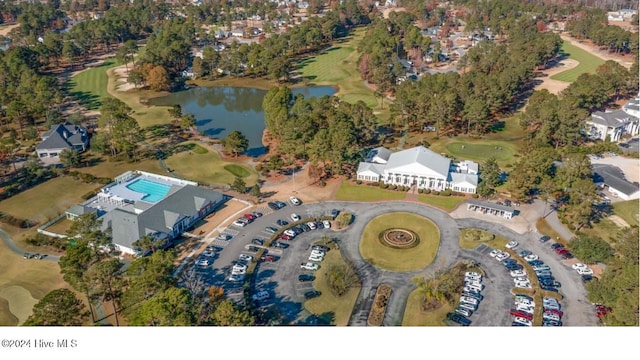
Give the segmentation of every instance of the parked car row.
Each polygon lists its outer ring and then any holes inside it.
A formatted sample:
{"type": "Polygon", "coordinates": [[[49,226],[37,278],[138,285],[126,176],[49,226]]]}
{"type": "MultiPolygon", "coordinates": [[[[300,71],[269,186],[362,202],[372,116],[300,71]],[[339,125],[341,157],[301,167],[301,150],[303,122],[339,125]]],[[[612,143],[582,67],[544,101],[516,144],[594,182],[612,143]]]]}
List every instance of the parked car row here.
{"type": "Polygon", "coordinates": [[[509,258],[511,254],[495,249],[489,253],[489,255],[498,261],[502,261],[509,258]]]}
{"type": "Polygon", "coordinates": [[[482,284],[482,275],[476,272],[466,272],[465,274],[463,291],[459,300],[459,304],[454,310],[454,316],[447,316],[448,319],[464,326],[468,326],[471,322],[468,318],[477,310],[479,305],[483,298],[481,292],[484,287],[482,284]],[[461,315],[464,319],[460,319],[461,315]]]}
{"type": "Polygon", "coordinates": [[[557,299],[550,297],[544,297],[543,300],[543,316],[542,314],[543,321],[542,326],[562,326],[562,321],[561,321],[563,314],[561,310],[561,306],[557,299]]]}
{"type": "Polygon", "coordinates": [[[512,317],[512,326],[532,326],[533,316],[535,308],[535,303],[532,297],[524,294],[516,294],[515,296],[513,308],[510,310],[510,314],[512,317]]]}
{"type": "MultiPolygon", "coordinates": [[[[330,228],[331,226],[330,222],[326,220],[322,221],[309,221],[292,227],[284,231],[279,237],[280,239],[285,240],[292,240],[298,235],[304,232],[317,229],[330,228]]],[[[301,220],[300,216],[294,213],[290,215],[294,223],[301,220]]],[[[275,233],[278,229],[271,227],[267,227],[266,231],[270,233],[275,233]]],[[[281,222],[287,222],[282,220],[281,222]]]]}
{"type": "Polygon", "coordinates": [[[571,259],[575,257],[567,250],[563,244],[557,243],[551,244],[551,248],[563,259],[571,259]]]}

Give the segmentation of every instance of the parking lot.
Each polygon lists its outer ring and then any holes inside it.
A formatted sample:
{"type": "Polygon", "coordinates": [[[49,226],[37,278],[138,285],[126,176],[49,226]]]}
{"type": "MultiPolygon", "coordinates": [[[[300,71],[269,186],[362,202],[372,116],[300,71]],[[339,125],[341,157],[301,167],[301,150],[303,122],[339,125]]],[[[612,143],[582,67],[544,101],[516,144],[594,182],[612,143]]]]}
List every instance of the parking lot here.
{"type": "Polygon", "coordinates": [[[312,282],[298,282],[298,274],[314,272],[301,269],[300,264],[308,261],[311,243],[326,235],[337,238],[341,253],[355,268],[363,282],[360,297],[352,314],[350,325],[366,326],[366,316],[376,287],[381,283],[389,283],[394,287],[383,325],[390,326],[401,325],[406,297],[416,288],[411,279],[416,276],[432,276],[462,260],[471,260],[478,263],[486,273],[483,305],[471,317],[474,326],[507,326],[511,324],[509,311],[513,304],[513,283],[509,273],[500,262],[487,255],[492,249],[482,246],[474,250],[464,250],[459,247],[459,228],[473,228],[484,229],[518,242],[535,253],[550,266],[556,279],[562,283],[563,304],[565,313],[563,321],[566,325],[583,326],[594,325],[597,321],[592,308],[586,299],[586,293],[578,275],[547,246],[536,241],[538,235],[534,233],[520,234],[504,226],[479,219],[454,219],[442,211],[429,207],[407,202],[388,202],[375,204],[344,202],[324,202],[294,206],[290,203],[281,209],[275,210],[265,205],[251,210],[263,214],[245,226],[231,225],[222,231],[232,237],[228,240],[215,239],[211,244],[221,248],[212,264],[207,266],[195,266],[198,275],[206,286],[214,285],[223,287],[230,298],[242,301],[241,281],[229,281],[234,262],[238,261],[239,254],[247,254],[255,257],[255,250],[263,246],[252,243],[252,239],[268,239],[272,234],[266,227],[281,228],[278,219],[292,223],[291,216],[294,212],[302,218],[316,218],[330,215],[333,208],[354,214],[354,223],[345,230],[337,232],[332,229],[317,229],[299,234],[293,240],[280,242],[288,244],[287,248],[268,248],[268,254],[276,257],[278,261],[264,261],[257,265],[252,290],[254,294],[263,291],[267,291],[270,297],[256,301],[258,306],[275,306],[286,318],[286,322],[292,324],[306,323],[311,314],[303,309],[304,293],[313,289],[312,282]],[[436,258],[431,265],[418,271],[402,273],[376,268],[362,259],[359,252],[359,237],[369,220],[378,215],[392,211],[409,211],[429,218],[439,226],[441,233],[441,244],[436,258]]]}

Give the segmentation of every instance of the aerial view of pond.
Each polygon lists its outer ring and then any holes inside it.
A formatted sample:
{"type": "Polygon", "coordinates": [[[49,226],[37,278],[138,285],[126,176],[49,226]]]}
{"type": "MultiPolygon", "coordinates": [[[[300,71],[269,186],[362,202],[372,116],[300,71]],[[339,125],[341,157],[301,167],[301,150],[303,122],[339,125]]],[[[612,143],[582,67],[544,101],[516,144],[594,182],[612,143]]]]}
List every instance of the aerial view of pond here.
{"type": "MultiPolygon", "coordinates": [[[[264,154],[267,150],[262,143],[262,137],[265,125],[262,103],[267,91],[253,88],[229,87],[198,87],[171,94],[164,97],[151,99],[150,104],[158,106],[171,106],[177,104],[181,105],[183,114],[190,113],[195,116],[197,127],[200,132],[213,138],[223,139],[231,132],[237,130],[244,134],[249,141],[249,148],[247,154],[254,157],[264,154]]],[[[332,95],[336,92],[335,88],[327,86],[319,86],[315,87],[304,87],[291,89],[294,95],[301,93],[305,98],[332,95]]]]}

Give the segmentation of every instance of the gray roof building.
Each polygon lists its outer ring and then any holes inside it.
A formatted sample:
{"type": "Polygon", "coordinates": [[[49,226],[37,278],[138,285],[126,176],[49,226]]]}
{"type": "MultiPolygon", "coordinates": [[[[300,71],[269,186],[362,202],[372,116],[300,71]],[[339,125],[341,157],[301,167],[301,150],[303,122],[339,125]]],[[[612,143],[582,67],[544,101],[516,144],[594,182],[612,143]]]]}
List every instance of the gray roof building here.
{"type": "Polygon", "coordinates": [[[616,166],[604,164],[592,164],[593,174],[593,179],[596,184],[601,184],[607,186],[609,190],[624,197],[631,198],[639,191],[639,185],[627,181],[622,170],[616,166]]]}
{"type": "Polygon", "coordinates": [[[74,149],[80,152],[85,151],[88,146],[89,138],[86,129],[82,126],[66,123],[62,124],[52,125],[51,129],[42,135],[42,142],[36,146],[36,151],[40,159],[46,163],[55,163],[59,162],[59,156],[60,152],[66,149],[74,149]]]}

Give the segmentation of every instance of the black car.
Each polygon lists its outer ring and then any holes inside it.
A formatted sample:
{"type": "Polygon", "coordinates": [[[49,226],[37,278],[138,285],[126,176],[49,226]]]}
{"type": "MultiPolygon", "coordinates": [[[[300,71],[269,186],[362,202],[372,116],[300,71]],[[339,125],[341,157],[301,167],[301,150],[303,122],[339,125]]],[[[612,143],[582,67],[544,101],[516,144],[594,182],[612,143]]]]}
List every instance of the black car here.
{"type": "Polygon", "coordinates": [[[522,270],[523,268],[523,266],[519,264],[513,264],[509,265],[504,266],[509,270],[511,271],[516,270],[522,270]]]}
{"type": "Polygon", "coordinates": [[[318,222],[315,222],[317,230],[318,229],[323,229],[324,227],[324,223],[320,221],[316,221],[318,222]]]}
{"type": "Polygon", "coordinates": [[[556,249],[560,248],[564,248],[564,245],[559,243],[555,243],[551,245],[551,248],[556,249]]]}
{"type": "Polygon", "coordinates": [[[289,244],[287,244],[283,242],[277,241],[273,241],[270,246],[275,248],[279,248],[283,249],[288,248],[289,244]]]}
{"type": "Polygon", "coordinates": [[[534,260],[530,262],[527,262],[532,266],[540,266],[544,265],[544,262],[540,260],[534,260]]]}
{"type": "Polygon", "coordinates": [[[331,249],[330,248],[326,246],[322,245],[314,245],[313,247],[312,245],[312,250],[317,250],[327,252],[331,249]]]}
{"type": "Polygon", "coordinates": [[[288,225],[288,222],[284,220],[280,219],[279,219],[276,221],[277,225],[281,226],[285,226],[288,225]]]}
{"type": "Polygon", "coordinates": [[[260,239],[252,239],[251,243],[258,245],[264,245],[264,240],[260,239]]]}
{"type": "Polygon", "coordinates": [[[570,252],[566,252],[561,255],[561,258],[566,260],[567,259],[571,259],[575,257],[570,252]]]}
{"type": "Polygon", "coordinates": [[[290,230],[291,230],[297,235],[301,234],[303,231],[303,229],[299,226],[293,226],[295,227],[291,227],[290,230]]]}
{"type": "Polygon", "coordinates": [[[468,326],[471,324],[471,320],[465,317],[460,314],[454,313],[448,313],[447,315],[447,319],[463,326],[468,326]]]}
{"type": "Polygon", "coordinates": [[[298,280],[301,282],[306,282],[315,280],[315,276],[308,274],[302,274],[298,276],[298,280]]]}
{"type": "Polygon", "coordinates": [[[257,252],[261,249],[255,246],[249,246],[248,251],[253,252],[257,252]]]}
{"type": "Polygon", "coordinates": [[[284,208],[286,205],[286,203],[285,203],[277,200],[273,202],[277,205],[278,209],[284,208]]]}
{"type": "Polygon", "coordinates": [[[542,285],[540,286],[542,290],[544,290],[554,292],[558,292],[558,289],[554,287],[544,286],[542,285]]]}
{"type": "Polygon", "coordinates": [[[545,243],[551,239],[549,236],[542,236],[539,240],[540,242],[545,243]]]}
{"type": "Polygon", "coordinates": [[[279,210],[280,207],[274,202],[268,202],[268,207],[274,210],[279,210]]]}
{"type": "Polygon", "coordinates": [[[336,209],[332,209],[331,211],[331,215],[334,219],[339,215],[340,211],[336,209]]]}
{"type": "Polygon", "coordinates": [[[509,258],[504,260],[503,259],[503,264],[507,265],[508,264],[517,264],[517,260],[509,258]]]}
{"type": "Polygon", "coordinates": [[[311,299],[317,297],[321,295],[321,292],[316,290],[312,290],[304,293],[304,297],[307,299],[311,299]]]}
{"type": "Polygon", "coordinates": [[[301,227],[302,231],[307,232],[311,230],[311,228],[305,223],[301,224],[300,225],[300,229],[301,227]]]}
{"type": "Polygon", "coordinates": [[[581,279],[583,283],[586,283],[592,280],[593,279],[592,275],[581,275],[581,279]]]}

